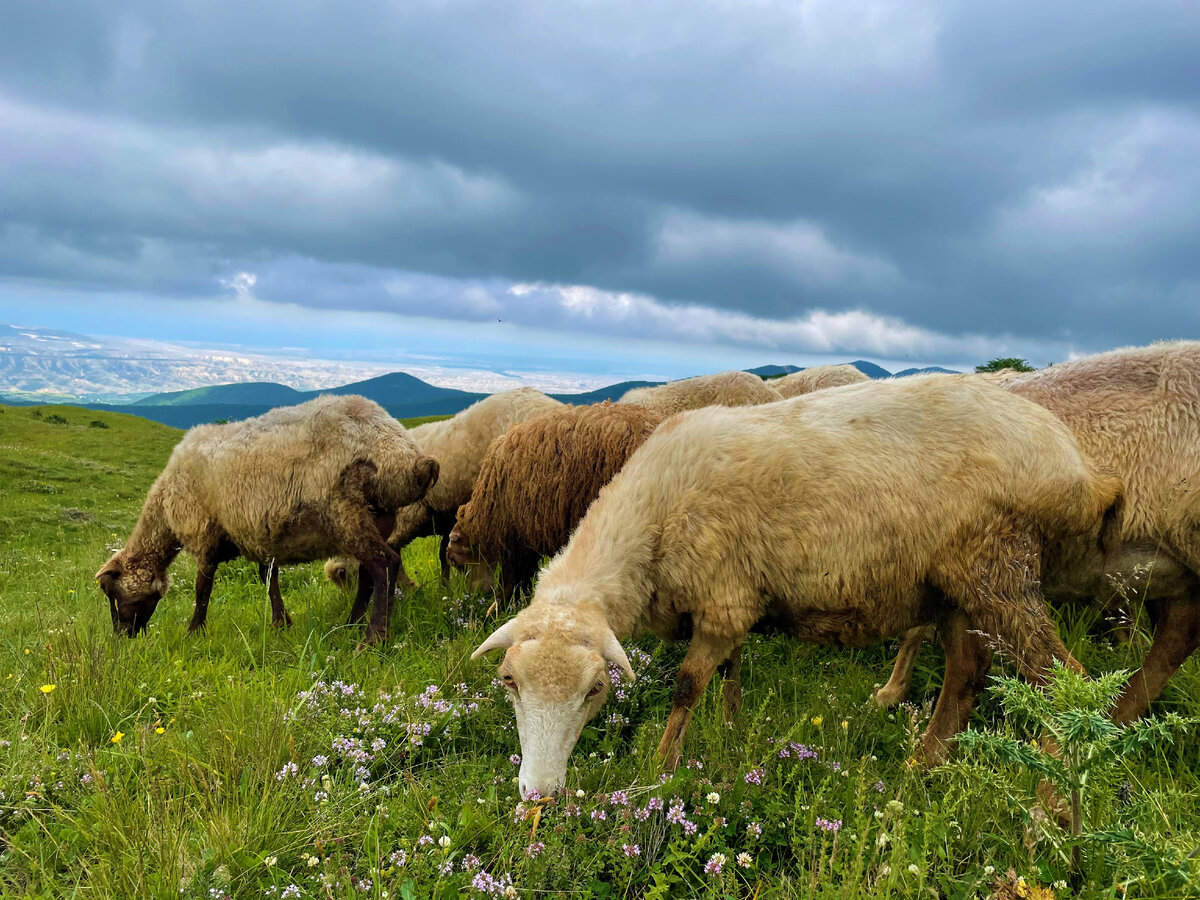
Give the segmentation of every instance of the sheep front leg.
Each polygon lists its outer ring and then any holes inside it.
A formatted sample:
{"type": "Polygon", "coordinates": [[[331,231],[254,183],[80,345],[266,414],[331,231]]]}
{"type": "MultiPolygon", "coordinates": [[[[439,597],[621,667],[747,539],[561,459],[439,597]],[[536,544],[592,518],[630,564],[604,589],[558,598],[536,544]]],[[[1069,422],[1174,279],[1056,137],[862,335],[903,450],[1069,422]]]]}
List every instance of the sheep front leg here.
{"type": "Polygon", "coordinates": [[[873,695],[876,704],[884,708],[893,706],[903,701],[909,694],[913,671],[923,642],[933,639],[934,629],[930,626],[916,626],[906,632],[901,642],[889,681],[873,695]]]}
{"type": "Polygon", "coordinates": [[[946,655],[946,663],[943,684],[934,712],[923,739],[922,754],[927,765],[937,765],[944,761],[952,746],[955,735],[966,726],[973,708],[975,698],[985,685],[993,654],[978,635],[969,633],[967,617],[956,610],[939,624],[940,641],[946,655]]]}
{"type": "Polygon", "coordinates": [[[1118,700],[1112,716],[1120,724],[1129,723],[1144,715],[1150,703],[1158,697],[1169,680],[1200,644],[1200,596],[1194,596],[1185,600],[1167,601],[1156,616],[1154,639],[1141,668],[1131,677],[1118,700]]]}
{"type": "Polygon", "coordinates": [[[268,592],[271,605],[273,626],[278,628],[289,627],[293,624],[290,616],[287,612],[282,600],[279,585],[279,568],[273,559],[267,566],[268,570],[268,592]]]}
{"type": "Polygon", "coordinates": [[[694,708],[719,665],[731,656],[741,641],[698,632],[693,637],[678,674],[673,699],[673,705],[657,753],[665,769],[672,771],[677,768],[681,757],[684,737],[694,708]]]}
{"type": "Polygon", "coordinates": [[[387,554],[382,557],[363,563],[359,573],[368,572],[372,583],[372,601],[371,616],[365,636],[365,644],[379,644],[387,638],[394,599],[394,584],[401,567],[399,555],[383,544],[387,554]]]}
{"type": "Polygon", "coordinates": [[[208,606],[218,563],[210,557],[206,556],[197,559],[197,573],[196,577],[194,613],[188,629],[189,634],[205,629],[208,606]]]}

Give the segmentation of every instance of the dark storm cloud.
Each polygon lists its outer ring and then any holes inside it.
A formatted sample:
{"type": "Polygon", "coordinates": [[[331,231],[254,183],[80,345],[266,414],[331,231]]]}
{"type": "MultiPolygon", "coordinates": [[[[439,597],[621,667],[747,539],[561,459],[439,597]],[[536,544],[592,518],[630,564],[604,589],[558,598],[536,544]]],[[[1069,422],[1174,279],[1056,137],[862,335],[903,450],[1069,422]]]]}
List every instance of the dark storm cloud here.
{"type": "MultiPolygon", "coordinates": [[[[423,306],[448,317],[504,316],[575,328],[609,303],[609,323],[629,323],[627,295],[640,309],[711,308],[761,320],[810,321],[815,312],[867,311],[881,320],[950,335],[1008,335],[1087,348],[1195,333],[1200,323],[1200,102],[1200,17],[1178,2],[972,5],[905,3],[305,3],[155,4],[20,4],[0,34],[0,175],[0,267],[12,277],[207,295],[242,271],[259,273],[257,295],[303,304],[409,310],[422,289],[438,299],[423,306]],[[595,287],[586,315],[554,285],[595,287]],[[537,291],[511,292],[513,282],[542,285],[537,291]]],[[[653,313],[654,328],[671,331],[670,316],[653,313]]]]}

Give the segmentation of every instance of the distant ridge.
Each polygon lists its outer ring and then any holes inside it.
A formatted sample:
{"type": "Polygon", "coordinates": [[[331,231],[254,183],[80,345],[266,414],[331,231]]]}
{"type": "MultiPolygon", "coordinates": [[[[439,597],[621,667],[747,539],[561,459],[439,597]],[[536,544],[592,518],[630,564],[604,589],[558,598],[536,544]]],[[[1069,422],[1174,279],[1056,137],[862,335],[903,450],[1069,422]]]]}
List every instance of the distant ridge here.
{"type": "Polygon", "coordinates": [[[858,370],[872,379],[892,378],[892,373],[878,365],[864,360],[856,360],[848,364],[858,369],[858,370]]]}
{"type": "MultiPolygon", "coordinates": [[[[322,390],[302,391],[274,382],[242,382],[155,394],[127,404],[100,403],[80,404],[92,409],[131,413],[172,427],[187,428],[203,423],[251,418],[276,407],[298,404],[322,394],[360,394],[377,402],[396,418],[454,415],[489,394],[439,387],[403,372],[395,372],[373,378],[322,390]]],[[[580,405],[618,399],[633,388],[654,386],[663,382],[625,381],[582,393],[556,393],[549,395],[563,402],[580,405]]],[[[800,366],[790,365],[766,365],[746,370],[761,377],[774,377],[802,370],[800,366]]],[[[857,360],[849,364],[873,379],[893,377],[886,369],[864,360],[857,360]]],[[[905,369],[896,376],[951,371],[938,366],[921,369],[905,369]]],[[[6,402],[22,405],[43,405],[23,398],[10,398],[6,402]]]]}
{"type": "Polygon", "coordinates": [[[935,367],[917,368],[910,368],[895,373],[894,377],[900,377],[923,374],[962,374],[956,371],[934,366],[935,367]]]}

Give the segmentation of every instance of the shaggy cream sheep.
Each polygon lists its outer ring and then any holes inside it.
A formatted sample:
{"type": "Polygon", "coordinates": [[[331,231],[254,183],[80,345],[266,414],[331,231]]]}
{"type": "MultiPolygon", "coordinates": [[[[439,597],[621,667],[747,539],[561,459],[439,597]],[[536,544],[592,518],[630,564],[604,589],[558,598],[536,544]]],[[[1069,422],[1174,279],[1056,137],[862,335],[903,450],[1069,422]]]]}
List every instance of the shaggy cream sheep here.
{"type": "MultiPolygon", "coordinates": [[[[109,598],[114,628],[133,635],[144,628],[168,586],[167,570],[180,549],[188,550],[197,560],[196,603],[190,631],[204,627],[215,570],[221,562],[241,556],[263,563],[307,562],[339,552],[358,560],[366,574],[358,589],[362,605],[373,592],[375,602],[366,639],[376,642],[386,635],[399,556],[385,542],[396,509],[419,500],[438,479],[438,462],[421,454],[401,424],[377,404],[363,397],[325,395],[297,406],[280,408],[242,422],[194,427],[183,437],[148,493],[137,524],[127,544],[96,573],[102,590],[109,598]]],[[[288,622],[272,571],[272,609],[277,626],[288,622]]]]}
{"type": "MultiPolygon", "coordinates": [[[[440,474],[437,482],[421,501],[398,511],[395,526],[387,542],[398,553],[415,538],[438,535],[440,539],[439,555],[443,579],[448,575],[447,546],[458,508],[469,500],[484,457],[491,442],[513,425],[565,405],[532,388],[524,387],[487,396],[451,418],[417,426],[409,432],[421,450],[439,462],[440,474]]],[[[347,560],[338,558],[326,562],[325,574],[332,582],[345,584],[348,572],[347,560]]],[[[401,567],[401,577],[408,581],[408,576],[401,567]]],[[[361,615],[364,610],[358,609],[354,615],[361,615]]]]}
{"type": "Polygon", "coordinates": [[[794,397],[831,387],[867,382],[872,380],[851,364],[810,367],[767,382],[784,398],[794,397]]]}
{"type": "Polygon", "coordinates": [[[733,370],[709,375],[698,376],[653,387],[635,388],[625,393],[620,400],[625,403],[637,403],[657,410],[665,415],[711,406],[753,406],[780,400],[782,395],[759,377],[748,372],[733,370]]]}
{"type": "Polygon", "coordinates": [[[1038,558],[1044,541],[1081,533],[1097,538],[1103,517],[1119,498],[1120,482],[1092,471],[1066,426],[1043,408],[969,376],[938,375],[850,386],[754,408],[709,408],[673,417],[660,426],[601,493],[562,552],[543,570],[530,605],[492,634],[473,654],[506,648],[499,672],[514,704],[522,752],[520,787],[547,795],[562,786],[569,754],[584,723],[599,710],[609,689],[609,663],[633,675],[619,640],[650,630],[664,639],[691,636],[659,753],[670,767],[678,762],[690,713],[717,667],[728,660],[727,711],[741,703],[737,679],[741,645],[751,628],[775,627],[807,640],[859,647],[932,619],[940,624],[948,650],[945,685],[924,741],[927,759],[938,760],[967,717],[992,655],[974,629],[1000,637],[1027,678],[1040,679],[1055,657],[1073,663],[1060,641],[1040,597],[1038,558]]]}
{"type": "MultiPolygon", "coordinates": [[[[1156,632],[1142,668],[1131,678],[1113,712],[1115,720],[1126,723],[1141,716],[1173,675],[1200,644],[1200,496],[1194,486],[1200,483],[1200,342],[1174,342],[1117,350],[1030,373],[1009,372],[999,379],[1006,390],[1048,408],[1070,427],[1083,450],[1095,463],[1121,476],[1126,493],[1118,523],[1122,548],[1106,560],[1088,543],[1068,542],[1045,556],[1043,589],[1050,602],[1095,601],[1103,606],[1126,597],[1143,601],[1156,632]]],[[[927,631],[918,628],[904,639],[890,681],[875,697],[883,706],[897,702],[907,695],[915,658],[927,631]]]]}

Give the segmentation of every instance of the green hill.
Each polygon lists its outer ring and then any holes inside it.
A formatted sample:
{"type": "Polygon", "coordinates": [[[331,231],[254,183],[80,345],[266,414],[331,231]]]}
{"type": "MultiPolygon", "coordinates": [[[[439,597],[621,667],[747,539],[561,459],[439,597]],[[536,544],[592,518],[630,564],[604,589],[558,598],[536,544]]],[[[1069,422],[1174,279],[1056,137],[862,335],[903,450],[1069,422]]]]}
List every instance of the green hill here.
{"type": "Polygon", "coordinates": [[[155,394],[135,402],[132,406],[241,405],[272,407],[297,404],[308,398],[307,394],[281,384],[269,382],[249,382],[243,383],[215,385],[181,391],[155,394]]]}

